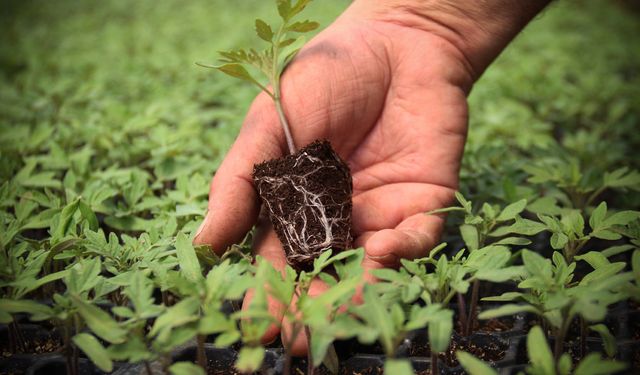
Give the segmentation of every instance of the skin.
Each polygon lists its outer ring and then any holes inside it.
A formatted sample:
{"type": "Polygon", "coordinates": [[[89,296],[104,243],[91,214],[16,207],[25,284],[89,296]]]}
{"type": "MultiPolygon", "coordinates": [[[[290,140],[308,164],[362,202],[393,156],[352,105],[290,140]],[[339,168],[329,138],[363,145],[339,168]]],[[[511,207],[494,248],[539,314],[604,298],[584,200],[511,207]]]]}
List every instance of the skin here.
{"type": "MultiPolygon", "coordinates": [[[[282,79],[283,106],[290,123],[295,144],[300,147],[318,139],[328,139],[341,157],[349,164],[353,177],[353,231],[356,247],[365,247],[363,266],[365,270],[396,266],[401,258],[423,257],[437,244],[444,225],[443,217],[423,214],[427,211],[451,205],[458,183],[458,174],[466,137],[468,112],[466,98],[474,82],[486,67],[535,13],[544,6],[544,1],[511,17],[504,15],[504,22],[487,22],[480,29],[473,17],[445,1],[380,1],[362,0],[354,2],[336,21],[307,44],[287,69],[282,79]]],[[[262,92],[252,103],[237,139],[212,180],[208,213],[194,240],[195,244],[207,244],[218,254],[240,239],[257,223],[254,251],[270,261],[277,269],[283,269],[286,263],[283,250],[267,218],[260,214],[260,204],[250,176],[255,163],[287,155],[287,144],[271,98],[262,92]]],[[[298,356],[306,353],[306,338],[299,334],[291,351],[298,356]]],[[[495,1],[497,9],[484,9],[487,18],[493,20],[508,0],[495,1]]],[[[273,341],[280,332],[279,326],[273,325],[263,337],[264,342],[273,341]]],[[[285,307],[271,301],[270,312],[281,319],[285,307]]],[[[318,281],[311,286],[310,295],[317,295],[326,288],[318,281]]],[[[290,325],[285,321],[282,325],[283,341],[287,340],[290,325]]],[[[245,298],[245,306],[253,295],[249,292],[245,298]]]]}

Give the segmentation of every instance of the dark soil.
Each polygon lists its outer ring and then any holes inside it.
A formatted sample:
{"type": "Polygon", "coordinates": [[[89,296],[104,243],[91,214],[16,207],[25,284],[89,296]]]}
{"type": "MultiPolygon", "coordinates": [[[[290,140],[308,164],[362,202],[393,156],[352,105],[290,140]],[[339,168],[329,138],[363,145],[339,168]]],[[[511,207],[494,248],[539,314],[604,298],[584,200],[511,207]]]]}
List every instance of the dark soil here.
{"type": "MultiPolygon", "coordinates": [[[[509,345],[508,342],[497,337],[485,335],[474,335],[467,337],[462,337],[455,334],[452,338],[451,343],[447,351],[439,354],[439,359],[449,367],[455,367],[459,365],[455,355],[456,351],[460,350],[465,351],[486,362],[494,363],[504,358],[509,345]]],[[[430,357],[431,351],[425,334],[415,338],[412,346],[409,350],[409,356],[430,357]]]]}
{"type": "Polygon", "coordinates": [[[0,358],[7,358],[17,354],[42,354],[60,351],[62,347],[62,342],[56,331],[49,331],[40,327],[31,325],[24,325],[20,328],[24,341],[24,349],[20,344],[17,348],[16,353],[12,353],[10,346],[10,341],[8,338],[8,331],[5,325],[0,332],[0,358]]]}
{"type": "Polygon", "coordinates": [[[315,141],[294,154],[261,163],[254,166],[253,181],[272,224],[285,250],[288,263],[297,270],[308,270],[312,267],[313,261],[319,254],[328,249],[332,249],[336,253],[350,247],[352,242],[351,230],[352,184],[351,174],[347,165],[335,152],[328,141],[315,141]]]}

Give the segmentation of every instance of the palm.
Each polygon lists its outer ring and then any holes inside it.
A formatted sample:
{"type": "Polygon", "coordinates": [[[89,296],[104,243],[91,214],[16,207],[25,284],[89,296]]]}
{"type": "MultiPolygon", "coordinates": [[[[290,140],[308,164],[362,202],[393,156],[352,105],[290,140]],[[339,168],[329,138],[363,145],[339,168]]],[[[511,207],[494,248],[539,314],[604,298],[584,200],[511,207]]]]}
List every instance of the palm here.
{"type": "MultiPolygon", "coordinates": [[[[358,22],[339,20],[305,47],[284,74],[282,82],[283,102],[296,145],[302,146],[320,138],[329,139],[338,153],[350,166],[353,177],[353,229],[356,245],[365,247],[365,269],[394,265],[399,258],[424,256],[437,240],[442,226],[442,218],[425,215],[426,211],[447,206],[457,185],[457,174],[466,131],[466,93],[459,83],[465,80],[457,76],[442,40],[426,33],[397,25],[371,21],[358,22]]],[[[253,164],[284,155],[288,148],[271,99],[263,93],[254,101],[238,138],[213,180],[209,206],[212,217],[195,241],[209,244],[218,252],[240,238],[258,218],[259,206],[251,181],[253,164]]],[[[258,234],[254,242],[255,251],[281,269],[286,263],[281,245],[267,219],[258,220],[258,234]]],[[[324,288],[317,282],[310,292],[317,293],[324,288]]],[[[273,304],[272,309],[276,315],[284,308],[273,304]]],[[[275,327],[267,336],[272,337],[278,332],[275,327]]]]}
{"type": "Polygon", "coordinates": [[[437,237],[441,223],[439,219],[425,217],[424,212],[447,204],[457,184],[458,167],[466,131],[466,94],[451,82],[447,82],[445,60],[439,53],[438,39],[427,34],[398,26],[366,23],[342,25],[338,23],[314,39],[286,72],[283,82],[284,101],[298,146],[320,138],[328,138],[352,169],[354,186],[353,228],[357,245],[365,246],[368,256],[383,257],[379,262],[389,266],[398,256],[423,256],[437,237]],[[389,39],[387,35],[394,35],[396,39],[389,39]]]}

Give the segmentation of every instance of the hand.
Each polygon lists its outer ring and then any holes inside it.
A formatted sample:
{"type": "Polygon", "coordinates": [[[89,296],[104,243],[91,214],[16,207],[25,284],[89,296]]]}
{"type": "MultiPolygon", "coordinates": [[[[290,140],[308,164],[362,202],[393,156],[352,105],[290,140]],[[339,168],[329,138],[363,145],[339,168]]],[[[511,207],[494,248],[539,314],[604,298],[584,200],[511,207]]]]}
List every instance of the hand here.
{"type": "MultiPolygon", "coordinates": [[[[282,80],[283,105],[298,149],[318,138],[327,138],[341,157],[349,164],[353,177],[353,232],[356,246],[365,248],[364,270],[396,266],[400,258],[424,257],[437,242],[443,227],[443,218],[424,214],[428,211],[450,205],[458,183],[458,174],[467,128],[467,94],[475,77],[472,65],[457,46],[441,34],[411,24],[411,18],[378,17],[357,1],[337,21],[311,41],[299,54],[287,69],[282,80]]],[[[256,253],[271,261],[276,268],[283,269],[286,262],[281,244],[267,219],[259,216],[260,206],[251,176],[254,164],[285,155],[287,151],[286,141],[272,101],[266,94],[259,94],[251,106],[237,139],[212,181],[208,214],[193,242],[209,245],[218,253],[241,239],[257,220],[258,226],[254,247],[256,253]]],[[[292,350],[295,355],[306,352],[306,339],[298,336],[292,350]]],[[[277,317],[282,317],[285,307],[272,302],[269,310],[277,317]]],[[[278,335],[279,327],[273,326],[263,339],[268,343],[278,335]]],[[[311,295],[321,292],[324,286],[318,281],[310,290],[311,295]]],[[[283,321],[284,334],[291,328],[283,321]]],[[[251,297],[250,292],[245,299],[245,305],[251,297]]]]}

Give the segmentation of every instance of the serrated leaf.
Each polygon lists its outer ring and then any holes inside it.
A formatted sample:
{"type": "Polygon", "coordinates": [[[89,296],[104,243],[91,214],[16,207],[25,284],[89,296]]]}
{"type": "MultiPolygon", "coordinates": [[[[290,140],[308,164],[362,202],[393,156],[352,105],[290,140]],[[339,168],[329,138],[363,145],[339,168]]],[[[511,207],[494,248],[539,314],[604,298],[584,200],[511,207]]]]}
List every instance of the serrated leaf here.
{"type": "Polygon", "coordinates": [[[274,35],[270,25],[269,25],[264,21],[260,19],[256,19],[255,22],[255,29],[258,36],[265,41],[270,42],[272,41],[274,35]]]}
{"type": "Polygon", "coordinates": [[[287,31],[289,31],[301,33],[312,31],[318,28],[319,24],[315,22],[307,20],[303,21],[295,22],[287,27],[287,31]]]}
{"type": "Polygon", "coordinates": [[[600,359],[600,353],[589,353],[577,366],[573,374],[576,375],[607,375],[617,373],[628,367],[625,363],[616,361],[600,359]]]}
{"type": "Polygon", "coordinates": [[[606,355],[611,358],[615,357],[617,349],[616,339],[611,333],[606,325],[602,324],[590,325],[589,329],[598,333],[602,340],[606,355]]]}
{"type": "Polygon", "coordinates": [[[589,219],[589,224],[591,228],[595,231],[601,226],[603,221],[606,216],[607,210],[607,204],[603,200],[593,211],[589,219]]]}
{"type": "Polygon", "coordinates": [[[193,282],[196,282],[203,279],[203,277],[199,262],[194,248],[191,242],[185,234],[181,232],[177,236],[175,245],[176,249],[176,253],[180,267],[180,271],[185,278],[193,282]]]}
{"type": "Polygon", "coordinates": [[[107,372],[111,372],[113,369],[113,364],[107,350],[102,345],[93,335],[85,333],[80,333],[73,337],[72,342],[80,348],[95,365],[101,370],[107,372]]]}
{"type": "Polygon", "coordinates": [[[536,368],[541,369],[543,374],[555,374],[555,362],[551,351],[542,330],[539,326],[533,326],[527,336],[527,350],[531,364],[536,368]]]}
{"type": "Polygon", "coordinates": [[[479,245],[479,238],[478,231],[476,227],[471,225],[464,224],[459,227],[461,235],[465,243],[471,252],[472,251],[478,249],[479,245]]]}
{"type": "Polygon", "coordinates": [[[120,327],[118,324],[109,314],[98,307],[86,302],[77,296],[72,295],[71,298],[78,311],[91,331],[101,338],[111,343],[115,344],[124,342],[127,335],[127,331],[120,327]]]}
{"type": "Polygon", "coordinates": [[[511,220],[513,219],[524,210],[527,204],[527,199],[523,199],[507,206],[502,210],[496,219],[499,222],[511,220]]]}
{"type": "Polygon", "coordinates": [[[530,305],[506,304],[494,309],[490,309],[482,312],[478,315],[478,318],[483,320],[495,318],[512,315],[525,312],[534,313],[538,313],[537,309],[530,305]]]}
{"type": "Polygon", "coordinates": [[[264,348],[259,346],[253,347],[243,346],[238,354],[238,358],[235,365],[236,369],[244,373],[251,373],[258,370],[260,367],[264,358],[264,348]]]}

